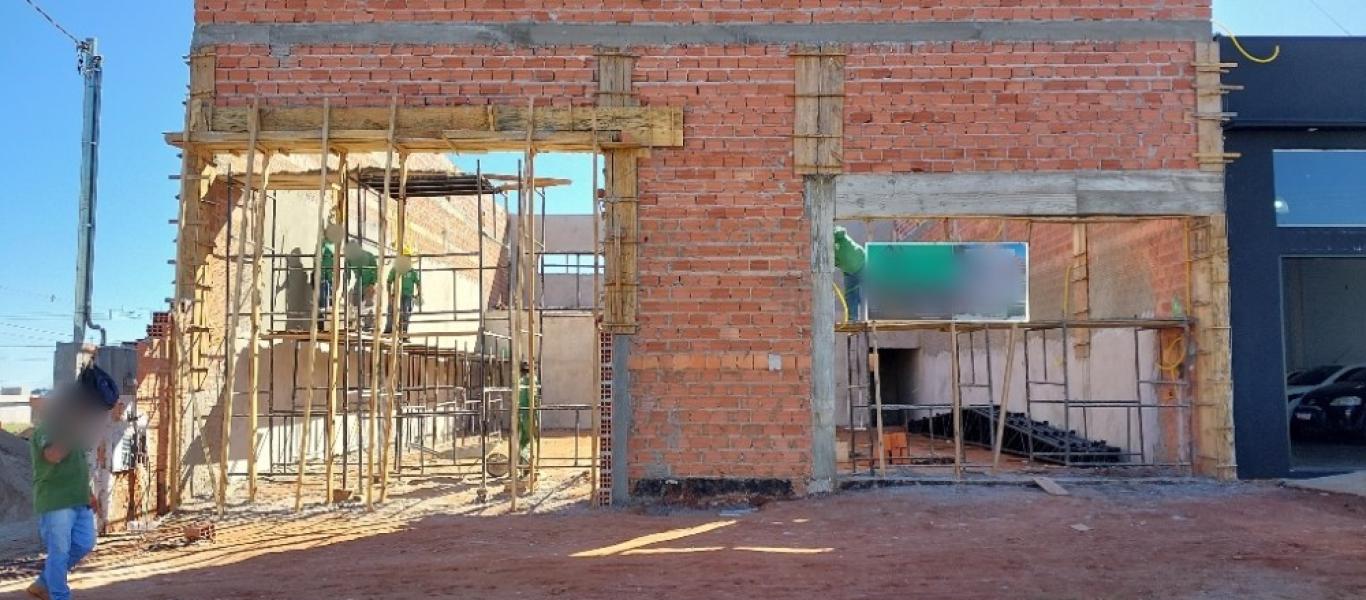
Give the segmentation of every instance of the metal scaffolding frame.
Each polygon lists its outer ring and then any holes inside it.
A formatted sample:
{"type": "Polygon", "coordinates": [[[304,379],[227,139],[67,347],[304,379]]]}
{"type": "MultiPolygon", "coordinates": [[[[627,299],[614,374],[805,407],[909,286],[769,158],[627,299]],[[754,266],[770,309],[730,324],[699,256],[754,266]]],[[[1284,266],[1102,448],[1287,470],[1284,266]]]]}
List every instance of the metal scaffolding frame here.
{"type": "Polygon", "coordinates": [[[1003,451],[1024,458],[1031,467],[1049,466],[1108,469],[1143,469],[1168,474],[1190,475],[1194,466],[1191,427],[1194,406],[1184,353],[1191,347],[1192,323],[1186,319],[1064,320],[1035,322],[870,321],[842,323],[835,330],[845,334],[848,383],[844,391],[849,413],[847,475],[882,477],[952,468],[955,478],[970,470],[998,470],[1003,451]],[[949,398],[911,404],[883,401],[878,332],[912,331],[948,338],[950,362],[949,398]],[[1133,398],[1091,398],[1077,390],[1070,374],[1077,360],[1070,348],[1075,332],[1124,331],[1130,334],[1133,348],[1133,398]],[[1105,439],[1114,449],[1073,450],[1076,440],[1088,440],[1096,415],[1123,414],[1123,439],[1105,439]],[[885,414],[902,414],[907,422],[908,435],[917,435],[925,442],[928,451],[914,454],[911,448],[887,448],[885,414]],[[1024,413],[1013,413],[1008,409],[1014,350],[1017,345],[1023,348],[1024,413]],[[967,457],[964,445],[977,445],[992,450],[990,461],[973,461],[967,457]],[[977,441],[966,439],[964,415],[976,416],[990,427],[976,427],[977,441]],[[1041,450],[1054,428],[1065,436],[1062,452],[1041,450]],[[998,387],[992,349],[1007,355],[1001,386],[998,387]],[[1155,419],[1162,426],[1158,432],[1145,431],[1144,420],[1155,419]],[[913,420],[926,425],[923,431],[909,434],[909,425],[913,420]],[[1144,356],[1153,358],[1149,370],[1157,376],[1145,377],[1144,356]],[[1041,423],[1040,418],[1061,418],[1061,424],[1041,423]],[[1008,439],[1025,450],[1003,447],[1008,439]],[[1174,360],[1166,356],[1172,348],[1180,353],[1174,360]]]}
{"type": "MultiPolygon", "coordinates": [[[[377,254],[375,289],[381,289],[388,261],[398,259],[408,236],[409,152],[395,143],[396,99],[391,105],[382,181],[373,172],[366,181],[350,166],[346,149],[329,144],[328,103],[324,100],[320,147],[291,149],[290,153],[318,156],[318,237],[312,253],[280,253],[279,189],[306,191],[297,175],[289,186],[271,186],[270,160],[284,149],[261,148],[256,142],[259,114],[253,104],[247,139],[245,173],[218,174],[226,199],[226,248],[220,255],[221,267],[198,262],[196,286],[208,268],[224,270],[224,321],[215,502],[221,514],[228,502],[228,478],[247,477],[248,502],[256,501],[259,461],[269,475],[296,477],[295,510],[302,509],[304,483],[322,462],[326,504],[354,495],[353,486],[363,486],[366,507],[387,498],[389,478],[445,466],[462,475],[480,474],[479,499],[486,500],[491,472],[524,474],[507,478],[510,505],[515,511],[519,485],[534,485],[537,471],[548,468],[589,468],[596,497],[597,451],[582,455],[576,436],[572,456],[541,457],[540,428],[534,433],[529,464],[517,465],[517,389],[527,389],[534,425],[543,411],[574,411],[577,437],[583,412],[597,415],[597,404],[545,407],[539,403],[543,308],[535,287],[544,280],[538,261],[544,253],[546,187],[567,182],[535,178],[534,106],[529,106],[526,147],[516,175],[486,177],[477,165],[473,200],[478,217],[475,251],[411,254],[422,273],[450,273],[452,302],[450,308],[411,311],[411,322],[399,322],[399,285],[366,299],[343,250],[354,243],[377,254]],[[329,223],[340,228],[331,273],[331,310],[323,304],[322,251],[329,223]],[[233,424],[245,420],[249,439],[245,473],[229,470],[233,424]],[[303,271],[310,272],[308,302],[280,304],[278,290],[303,271]],[[475,273],[479,308],[461,308],[459,300],[460,276],[475,273]],[[506,271],[506,307],[489,306],[498,271],[506,271]],[[507,226],[517,237],[492,235],[500,202],[507,226]],[[530,385],[518,386],[517,363],[531,364],[530,385]],[[308,429],[323,415],[321,450],[308,429]],[[478,456],[461,456],[459,449],[477,440],[478,456]],[[451,446],[449,460],[435,458],[439,446],[451,446]],[[493,452],[497,443],[508,443],[507,458],[493,452]],[[246,362],[246,382],[237,376],[238,362],[246,362]],[[498,256],[487,257],[486,242],[493,240],[498,256]],[[491,179],[517,182],[501,186],[485,183],[491,179]],[[249,334],[239,334],[238,322],[249,324],[249,334]],[[517,189],[515,213],[508,189],[517,189]],[[494,224],[485,222],[489,209],[495,216],[494,224]],[[338,173],[327,172],[334,157],[338,173]],[[335,495],[337,478],[345,495],[335,495]],[[377,221],[378,237],[368,234],[377,221]],[[403,464],[416,451],[415,464],[403,464]],[[267,456],[258,461],[258,444],[267,456]]],[[[213,463],[207,437],[200,435],[206,466],[213,463]]],[[[194,428],[205,428],[210,418],[188,415],[194,428]]],[[[181,323],[178,337],[206,326],[181,323]]],[[[419,193],[452,201],[470,199],[419,193]]]]}

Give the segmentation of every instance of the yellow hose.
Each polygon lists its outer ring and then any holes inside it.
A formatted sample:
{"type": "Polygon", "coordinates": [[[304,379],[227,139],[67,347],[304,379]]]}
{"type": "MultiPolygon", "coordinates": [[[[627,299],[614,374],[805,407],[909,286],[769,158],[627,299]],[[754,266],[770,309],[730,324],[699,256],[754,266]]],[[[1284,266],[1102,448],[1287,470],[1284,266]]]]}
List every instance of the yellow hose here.
{"type": "Polygon", "coordinates": [[[1227,33],[1232,43],[1239,53],[1243,55],[1248,60],[1260,64],[1266,64],[1276,60],[1279,56],[1281,50],[1279,45],[1275,46],[1271,55],[1266,58],[1259,58],[1251,55],[1242,45],[1235,34],[1228,27],[1217,21],[1213,21],[1213,24],[1227,33]]]}
{"type": "Polygon", "coordinates": [[[849,308],[843,293],[838,286],[832,282],[832,286],[843,308],[844,320],[846,322],[850,321],[849,308]]]}

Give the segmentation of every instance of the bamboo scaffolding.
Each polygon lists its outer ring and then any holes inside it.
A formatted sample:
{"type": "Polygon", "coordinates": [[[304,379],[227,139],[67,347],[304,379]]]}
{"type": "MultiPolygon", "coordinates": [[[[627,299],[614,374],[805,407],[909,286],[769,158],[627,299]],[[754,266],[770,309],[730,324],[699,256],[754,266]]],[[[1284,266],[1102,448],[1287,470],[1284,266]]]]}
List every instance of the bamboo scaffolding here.
{"type": "MultiPolygon", "coordinates": [[[[341,175],[341,186],[335,212],[342,240],[331,240],[334,248],[329,303],[329,353],[328,392],[325,422],[325,481],[324,502],[329,505],[333,503],[334,487],[335,417],[337,406],[339,363],[344,354],[340,346],[340,288],[342,279],[344,256],[342,248],[346,236],[349,214],[349,184],[348,155],[343,151],[339,156],[338,169],[341,175]]],[[[317,310],[318,304],[314,304],[315,313],[309,316],[315,320],[322,316],[317,310]]],[[[319,235],[326,236],[326,227],[319,235]]]]}
{"type": "MultiPolygon", "coordinates": [[[[590,473],[591,487],[590,505],[595,505],[599,502],[600,486],[600,461],[602,425],[601,394],[601,353],[599,269],[600,243],[600,217],[598,193],[599,149],[595,142],[591,162],[591,180],[590,197],[593,226],[592,285],[592,317],[593,321],[591,347],[593,368],[592,380],[591,443],[590,473]]],[[[597,134],[596,112],[592,123],[594,139],[597,134]]]]}
{"type": "MultiPolygon", "coordinates": [[[[248,343],[248,378],[247,399],[249,410],[247,447],[248,451],[248,502],[254,504],[256,500],[257,486],[257,442],[260,391],[260,353],[262,278],[262,265],[265,246],[265,204],[267,197],[269,174],[267,161],[262,176],[258,201],[252,209],[252,229],[251,236],[253,240],[252,279],[250,290],[250,321],[248,343]]],[[[236,384],[231,378],[226,384],[230,387],[236,384]]],[[[231,410],[233,403],[229,402],[227,406],[231,410]]],[[[230,333],[235,336],[235,328],[230,333]]],[[[239,285],[238,299],[241,294],[239,285]]]]}
{"type": "MultiPolygon", "coordinates": [[[[526,180],[528,184],[527,204],[529,209],[525,218],[527,223],[526,234],[528,241],[526,257],[528,277],[526,281],[527,296],[530,300],[528,307],[528,326],[526,335],[528,344],[528,420],[530,445],[528,492],[532,491],[538,478],[539,456],[539,374],[540,368],[538,334],[540,301],[537,296],[537,282],[542,275],[538,260],[544,244],[537,231],[544,231],[544,224],[538,229],[536,222],[536,202],[538,191],[535,185],[535,147],[529,144],[526,151],[526,180]]],[[[534,101],[529,101],[529,129],[535,129],[535,112],[534,101]]],[[[542,196],[542,213],[544,213],[544,196],[542,196]]]]}
{"type": "MultiPolygon", "coordinates": [[[[321,298],[321,258],[325,234],[329,184],[328,177],[328,159],[330,155],[328,144],[330,132],[330,100],[324,97],[322,121],[320,163],[320,179],[318,201],[318,233],[314,247],[313,257],[311,298],[313,307],[318,306],[321,298]]],[[[298,456],[298,476],[296,480],[294,508],[295,512],[301,511],[303,503],[303,489],[306,476],[306,464],[311,431],[312,411],[315,396],[314,383],[319,331],[317,317],[310,317],[309,344],[306,356],[306,379],[309,383],[306,393],[298,456]]],[[[330,488],[330,477],[326,486],[330,488]]]]}
{"type": "MultiPolygon", "coordinates": [[[[370,386],[368,421],[369,443],[367,447],[366,508],[373,510],[374,483],[376,478],[375,447],[379,445],[382,454],[384,447],[378,440],[376,416],[379,411],[379,381],[381,365],[381,335],[372,335],[370,386]]],[[[390,124],[386,149],[384,172],[383,191],[379,204],[379,245],[375,276],[375,285],[379,285],[379,278],[385,266],[385,255],[387,244],[387,201],[391,195],[391,182],[394,150],[394,130],[397,119],[397,94],[391,98],[390,113],[390,124]]],[[[371,328],[374,328],[381,312],[382,294],[374,293],[371,328]]],[[[364,289],[362,280],[362,294],[361,303],[363,312],[364,298],[364,289]]],[[[379,467],[383,468],[384,457],[381,453],[379,467]]]]}
{"type": "MultiPolygon", "coordinates": [[[[1005,370],[1003,376],[1003,382],[998,419],[992,451],[992,466],[993,472],[999,468],[1004,438],[1008,417],[1014,361],[1016,339],[1019,328],[1015,323],[1008,331],[1005,370]]],[[[990,352],[990,345],[988,341],[987,348],[988,356],[990,352]]],[[[983,330],[989,334],[989,330],[983,330]]]]}
{"type": "Polygon", "coordinates": [[[872,351],[869,357],[869,361],[872,372],[873,384],[873,393],[875,404],[875,417],[876,437],[874,441],[874,449],[877,454],[877,467],[880,474],[886,474],[886,461],[885,438],[880,362],[880,353],[876,322],[871,324],[871,343],[872,351]]]}
{"type": "MultiPolygon", "coordinates": [[[[391,331],[391,337],[387,375],[387,401],[385,405],[385,419],[384,452],[388,452],[389,442],[393,439],[395,410],[395,403],[398,399],[396,378],[402,349],[399,343],[404,324],[400,322],[402,315],[399,304],[402,279],[396,271],[391,273],[394,277],[392,284],[388,284],[388,276],[383,276],[384,283],[391,286],[385,324],[391,331]]],[[[408,165],[407,154],[400,154],[399,192],[397,216],[397,237],[396,244],[401,256],[406,239],[408,165]]],[[[382,470],[380,498],[381,502],[387,501],[390,469],[384,461],[385,468],[382,470]]],[[[397,447],[394,457],[397,469],[401,460],[402,448],[397,447]]],[[[386,192],[386,197],[381,200],[382,211],[390,198],[386,192]]],[[[377,286],[383,272],[382,268],[377,275],[377,286]]],[[[376,338],[380,337],[378,326],[376,322],[376,338]]],[[[395,259],[395,269],[399,259],[395,259]]],[[[416,264],[409,267],[416,268],[416,264]]]]}
{"type": "MultiPolygon", "coordinates": [[[[239,237],[235,269],[236,284],[230,290],[237,295],[228,299],[236,306],[229,319],[223,342],[224,349],[225,371],[220,403],[221,415],[219,454],[219,472],[216,484],[216,508],[219,515],[223,514],[226,504],[229,454],[236,370],[236,334],[242,309],[241,291],[243,286],[244,266],[248,233],[244,230],[239,237]]],[[[251,184],[255,171],[256,149],[255,136],[259,114],[259,98],[253,100],[253,105],[249,121],[249,142],[247,150],[247,170],[244,189],[245,198],[241,217],[244,227],[259,209],[254,188],[251,184]]],[[[265,155],[263,172],[268,172],[270,154],[265,155]]],[[[227,217],[231,221],[231,211],[227,217]]]]}
{"type": "Polygon", "coordinates": [[[962,395],[961,385],[960,352],[957,322],[950,324],[951,368],[951,388],[954,452],[954,472],[955,478],[961,478],[963,469],[962,395]]]}

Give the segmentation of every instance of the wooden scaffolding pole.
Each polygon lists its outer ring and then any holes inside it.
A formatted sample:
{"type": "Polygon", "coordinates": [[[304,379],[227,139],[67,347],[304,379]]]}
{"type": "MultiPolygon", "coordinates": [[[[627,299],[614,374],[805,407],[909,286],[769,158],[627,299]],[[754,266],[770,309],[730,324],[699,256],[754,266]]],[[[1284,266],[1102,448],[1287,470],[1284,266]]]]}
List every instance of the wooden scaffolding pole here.
{"type": "MultiPolygon", "coordinates": [[[[536,201],[538,192],[535,186],[535,146],[527,144],[525,164],[527,189],[527,203],[525,235],[527,240],[526,265],[527,315],[528,389],[528,426],[529,450],[527,492],[533,491],[538,478],[539,456],[539,417],[538,378],[540,364],[538,335],[540,322],[536,283],[539,279],[540,268],[538,258],[543,247],[543,241],[537,233],[536,214],[536,201]]],[[[529,129],[534,129],[534,101],[528,100],[529,129]]]]}
{"type": "Polygon", "coordinates": [[[886,456],[882,393],[880,369],[880,355],[876,321],[869,322],[870,329],[871,349],[868,362],[872,372],[874,402],[875,406],[875,422],[876,434],[873,446],[877,456],[877,468],[880,475],[886,475],[886,456]]]}
{"type": "MultiPolygon", "coordinates": [[[[239,235],[235,263],[235,284],[231,290],[234,296],[229,298],[232,308],[224,334],[223,345],[224,349],[225,373],[220,396],[221,415],[219,453],[219,474],[216,484],[216,506],[218,514],[222,515],[226,505],[229,453],[236,373],[236,334],[242,309],[242,289],[244,282],[244,263],[247,250],[247,240],[250,236],[249,224],[258,211],[255,191],[252,185],[256,167],[256,137],[259,109],[259,98],[253,100],[253,106],[249,123],[249,138],[245,179],[243,192],[245,196],[241,218],[243,226],[239,235]]],[[[270,156],[266,154],[263,171],[268,171],[270,156]]],[[[253,391],[248,391],[248,399],[254,399],[253,391]]],[[[227,239],[227,248],[231,248],[231,239],[227,239]]],[[[231,203],[227,219],[231,220],[231,203]]]]}
{"type": "MultiPolygon", "coordinates": [[[[402,312],[399,307],[402,278],[394,269],[390,274],[394,276],[392,284],[388,284],[388,276],[384,277],[386,284],[390,286],[385,324],[391,332],[390,350],[387,375],[387,401],[385,405],[384,438],[385,442],[384,451],[386,455],[394,435],[394,421],[398,396],[397,377],[402,349],[400,332],[404,325],[399,322],[402,312]]],[[[407,153],[401,153],[399,163],[399,179],[396,246],[401,256],[406,242],[406,219],[408,170],[407,153]]],[[[384,467],[381,472],[380,502],[387,501],[389,473],[388,462],[383,462],[384,467]]],[[[402,446],[396,446],[395,451],[395,465],[401,462],[402,446]]],[[[385,203],[389,200],[386,193],[385,203]]],[[[395,268],[399,259],[395,259],[395,268]]],[[[382,268],[377,277],[383,273],[382,268]]],[[[416,268],[416,264],[409,267],[416,268]]]]}
{"type": "MultiPolygon", "coordinates": [[[[247,346],[248,352],[248,377],[247,400],[249,409],[247,446],[248,452],[248,501],[255,504],[257,488],[257,437],[259,425],[260,367],[260,350],[262,282],[266,211],[269,160],[263,170],[260,193],[252,214],[252,236],[254,248],[252,262],[252,281],[250,289],[250,329],[247,346]]],[[[231,401],[227,407],[232,407],[231,401]]]]}
{"type": "Polygon", "coordinates": [[[951,371],[951,393],[953,417],[954,459],[954,473],[956,478],[961,478],[963,465],[963,445],[962,416],[961,373],[960,366],[958,325],[956,321],[950,324],[951,371]]]}
{"type": "MultiPolygon", "coordinates": [[[[337,406],[339,363],[344,353],[340,345],[340,304],[339,299],[344,257],[342,250],[346,235],[348,223],[349,185],[348,155],[343,151],[339,156],[339,169],[341,184],[334,214],[338,216],[335,224],[341,239],[332,240],[334,257],[330,275],[332,284],[329,290],[329,351],[328,392],[325,423],[325,502],[330,505],[333,501],[334,485],[335,418],[337,406]]],[[[333,225],[329,223],[319,235],[325,236],[333,225]]],[[[321,313],[314,315],[314,320],[321,317],[321,313]]]]}
{"type": "MultiPolygon", "coordinates": [[[[509,363],[510,381],[509,385],[513,392],[509,404],[508,413],[511,417],[509,423],[508,482],[506,488],[509,493],[509,512],[517,511],[517,473],[519,461],[519,429],[518,425],[520,386],[520,324],[519,314],[521,305],[521,253],[520,233],[512,238],[513,251],[509,253],[509,293],[508,326],[510,359],[509,363]]],[[[519,180],[517,208],[519,220],[526,189],[519,180]]],[[[522,177],[522,170],[519,164],[518,177],[522,177]]]]}
{"type": "MultiPolygon", "coordinates": [[[[1005,370],[1003,376],[1003,385],[993,447],[993,454],[992,467],[993,471],[999,468],[1004,436],[1008,418],[1014,360],[1015,348],[1018,329],[1018,325],[1012,324],[1008,332],[1005,370]]],[[[989,339],[989,330],[984,330],[989,339]]],[[[989,344],[986,351],[990,352],[989,344]]]]}
{"type": "MultiPolygon", "coordinates": [[[[593,228],[592,281],[592,337],[590,350],[593,364],[592,389],[590,477],[591,486],[590,505],[595,505],[599,503],[601,469],[600,464],[602,424],[602,410],[601,323],[599,277],[599,268],[601,251],[600,212],[598,193],[599,159],[600,149],[595,145],[592,156],[592,170],[590,196],[593,228]]],[[[596,118],[593,119],[593,134],[596,139],[596,118]]]]}
{"type": "MultiPolygon", "coordinates": [[[[294,510],[298,512],[302,510],[303,489],[306,476],[307,457],[311,431],[312,411],[316,387],[316,360],[319,333],[318,318],[309,318],[309,346],[307,350],[305,373],[306,390],[297,464],[294,510]]],[[[324,98],[323,108],[320,156],[320,177],[318,201],[318,228],[313,256],[311,300],[313,308],[319,305],[321,294],[321,259],[325,234],[329,187],[328,172],[330,121],[330,99],[324,98]]],[[[326,485],[330,488],[330,478],[326,485]]],[[[331,502],[329,497],[325,502],[331,502]]]]}
{"type": "MultiPolygon", "coordinates": [[[[381,361],[382,337],[376,329],[378,318],[382,311],[380,305],[383,295],[374,292],[371,328],[372,345],[369,399],[368,426],[369,435],[367,447],[366,508],[373,509],[373,490],[376,477],[375,451],[377,443],[383,452],[383,443],[377,440],[377,426],[376,417],[379,412],[378,396],[381,361]]],[[[375,267],[375,285],[379,284],[380,273],[384,270],[387,241],[387,203],[391,193],[393,158],[395,150],[394,137],[394,130],[397,118],[397,93],[391,97],[388,137],[384,167],[383,191],[378,204],[379,224],[378,261],[375,267]]],[[[362,291],[362,311],[364,303],[364,295],[362,291]]],[[[384,467],[382,454],[380,468],[384,467]]],[[[361,285],[364,289],[363,276],[361,285]]]]}

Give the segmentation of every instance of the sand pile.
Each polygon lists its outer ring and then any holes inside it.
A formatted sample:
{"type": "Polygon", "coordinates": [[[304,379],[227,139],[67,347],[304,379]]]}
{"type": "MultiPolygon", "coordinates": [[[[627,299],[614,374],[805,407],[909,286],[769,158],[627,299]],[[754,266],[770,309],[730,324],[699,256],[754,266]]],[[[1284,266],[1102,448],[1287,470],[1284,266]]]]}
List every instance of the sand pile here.
{"type": "Polygon", "coordinates": [[[0,430],[0,523],[26,521],[32,517],[32,478],[31,461],[28,441],[10,433],[0,430]]]}

